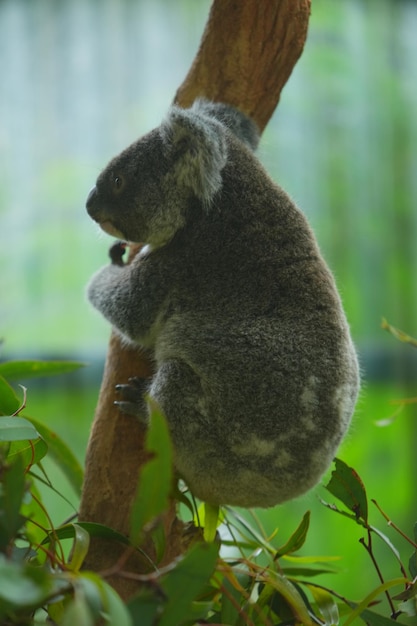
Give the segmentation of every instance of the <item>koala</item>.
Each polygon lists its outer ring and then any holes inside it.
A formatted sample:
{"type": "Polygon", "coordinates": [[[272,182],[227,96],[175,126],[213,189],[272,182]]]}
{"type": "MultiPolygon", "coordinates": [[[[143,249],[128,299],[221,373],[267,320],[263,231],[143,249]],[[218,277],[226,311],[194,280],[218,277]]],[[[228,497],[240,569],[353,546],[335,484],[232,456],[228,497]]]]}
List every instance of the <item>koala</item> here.
{"type": "Polygon", "coordinates": [[[123,245],[117,243],[111,252],[112,262],[94,275],[88,286],[88,299],[126,341],[151,350],[156,371],[148,386],[142,380],[118,386],[121,408],[147,422],[146,393],[159,404],[166,416],[174,448],[175,467],[196,497],[214,505],[269,507],[299,496],[315,486],[330,464],[349,425],[359,389],[358,361],[337,288],[306,218],[284,191],[273,182],[253,152],[260,136],[254,123],[240,111],[224,104],[197,100],[188,110],[173,105],[161,125],[138,140],[113,159],[101,173],[87,200],[87,211],[105,232],[124,240],[145,245],[129,266],[123,263],[123,245]]]}

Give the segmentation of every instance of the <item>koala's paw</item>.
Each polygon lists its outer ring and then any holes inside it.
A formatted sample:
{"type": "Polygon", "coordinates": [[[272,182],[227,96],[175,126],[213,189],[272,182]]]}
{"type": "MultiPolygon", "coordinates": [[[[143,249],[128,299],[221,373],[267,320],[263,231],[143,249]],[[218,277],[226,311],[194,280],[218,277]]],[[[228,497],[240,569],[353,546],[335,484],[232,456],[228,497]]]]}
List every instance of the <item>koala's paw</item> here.
{"type": "Polygon", "coordinates": [[[148,392],[149,380],[134,377],[128,379],[128,384],[118,384],[115,388],[122,400],[116,400],[114,403],[122,412],[136,417],[144,424],[148,424],[148,412],[146,403],[144,398],[147,391],[148,392]]]}
{"type": "Polygon", "coordinates": [[[112,263],[114,265],[124,266],[125,264],[123,260],[123,257],[125,253],[126,249],[128,245],[125,241],[118,241],[112,245],[109,251],[109,255],[112,263]]]}

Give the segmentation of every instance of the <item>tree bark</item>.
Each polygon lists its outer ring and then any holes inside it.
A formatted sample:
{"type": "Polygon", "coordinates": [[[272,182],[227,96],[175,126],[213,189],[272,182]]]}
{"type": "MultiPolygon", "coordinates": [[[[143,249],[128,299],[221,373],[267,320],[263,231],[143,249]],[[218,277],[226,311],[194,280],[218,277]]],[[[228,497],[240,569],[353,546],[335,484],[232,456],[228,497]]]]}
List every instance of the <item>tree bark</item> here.
{"type": "MultiPolygon", "coordinates": [[[[306,38],[311,0],[214,0],[197,55],[186,78],[176,93],[175,102],[182,107],[189,106],[197,96],[232,104],[251,116],[262,132],[277,105],[281,91],[302,51],[306,38]]],[[[86,456],[85,478],[79,513],[79,521],[92,521],[104,524],[128,536],[130,509],[141,467],[147,461],[144,449],[144,430],[137,421],[120,413],[114,405],[116,384],[126,382],[130,376],[148,377],[152,375],[152,360],[145,353],[122,345],[117,335],[113,333],[110,342],[101,389],[86,456]]],[[[126,550],[124,546],[93,537],[85,566],[95,571],[109,570],[126,550]]],[[[173,500],[164,517],[167,547],[163,563],[167,563],[182,552],[181,523],[176,517],[176,504],[173,500]]],[[[139,588],[139,583],[115,575],[109,581],[125,600],[139,588]]],[[[138,553],[133,553],[127,565],[128,569],[137,573],[148,572],[149,566],[138,553]]],[[[153,558],[152,543],[148,540],[142,548],[153,558]]]]}

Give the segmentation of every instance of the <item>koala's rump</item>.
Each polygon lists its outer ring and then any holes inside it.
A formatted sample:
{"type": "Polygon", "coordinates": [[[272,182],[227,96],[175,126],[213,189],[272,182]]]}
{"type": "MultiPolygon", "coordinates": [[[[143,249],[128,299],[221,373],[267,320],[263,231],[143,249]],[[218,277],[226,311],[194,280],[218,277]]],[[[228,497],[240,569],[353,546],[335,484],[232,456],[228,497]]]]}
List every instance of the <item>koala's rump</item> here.
{"type": "Polygon", "coordinates": [[[195,325],[197,320],[179,316],[166,329],[165,339],[159,347],[158,363],[163,376],[175,378],[176,398],[168,397],[166,390],[171,384],[169,380],[159,380],[156,399],[161,401],[171,427],[176,454],[177,467],[196,495],[209,501],[247,506],[270,506],[300,494],[312,487],[327,468],[348,425],[356,397],[357,386],[354,353],[351,363],[338,363],[339,350],[324,350],[320,340],[313,352],[307,328],[297,336],[293,326],[279,327],[270,321],[260,319],[255,323],[230,323],[227,328],[215,322],[195,325]]]}

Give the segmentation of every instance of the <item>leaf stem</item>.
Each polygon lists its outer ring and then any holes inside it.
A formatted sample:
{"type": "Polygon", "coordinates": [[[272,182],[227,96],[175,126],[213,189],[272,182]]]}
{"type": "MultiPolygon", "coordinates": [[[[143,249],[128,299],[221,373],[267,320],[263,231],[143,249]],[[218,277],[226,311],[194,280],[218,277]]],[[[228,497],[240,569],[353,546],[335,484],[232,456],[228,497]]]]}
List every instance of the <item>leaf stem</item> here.
{"type": "MultiPolygon", "coordinates": [[[[364,538],[359,539],[359,542],[364,546],[368,553],[371,559],[377,573],[379,579],[382,585],[385,583],[382,573],[373,552],[372,539],[371,529],[369,527],[367,530],[368,540],[367,544],[364,538]]],[[[398,614],[397,613],[394,605],[388,590],[385,590],[385,595],[389,604],[391,612],[391,616],[394,620],[398,614]]]]}

